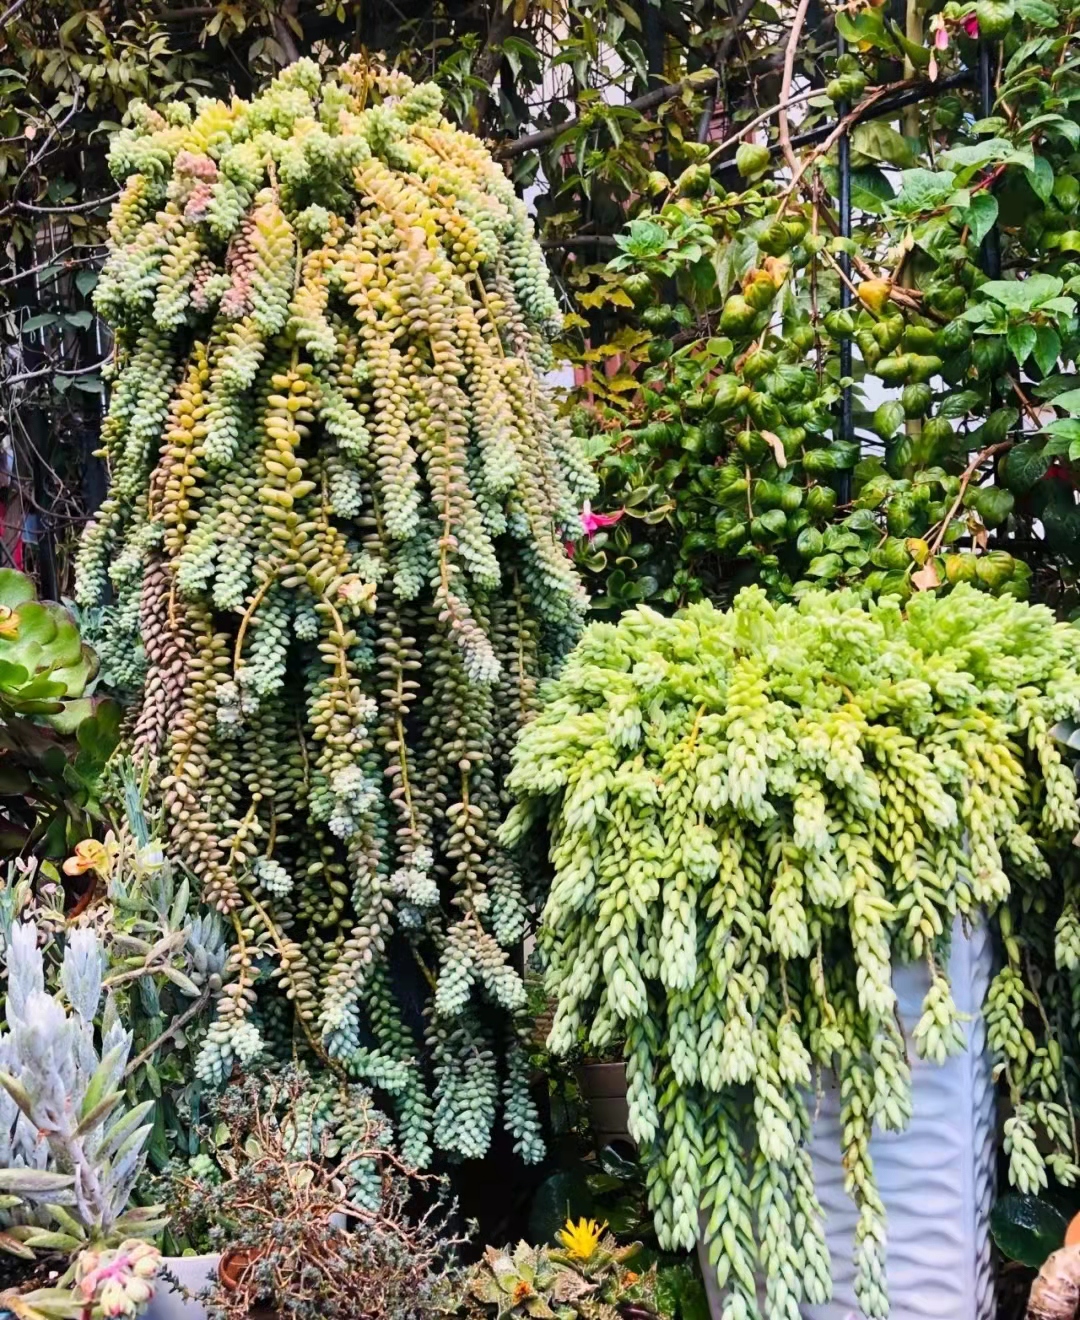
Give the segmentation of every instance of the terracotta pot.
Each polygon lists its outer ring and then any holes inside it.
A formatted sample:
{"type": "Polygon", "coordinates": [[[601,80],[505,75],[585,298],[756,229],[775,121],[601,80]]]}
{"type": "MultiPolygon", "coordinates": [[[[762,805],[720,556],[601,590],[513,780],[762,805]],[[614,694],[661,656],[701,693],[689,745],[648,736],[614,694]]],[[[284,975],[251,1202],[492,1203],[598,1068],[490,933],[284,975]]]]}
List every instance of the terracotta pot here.
{"type": "Polygon", "coordinates": [[[233,1248],[222,1254],[217,1269],[219,1279],[224,1287],[230,1291],[236,1291],[240,1284],[243,1273],[258,1257],[261,1253],[253,1249],[233,1248]]]}
{"type": "MultiPolygon", "coordinates": [[[[230,1291],[236,1291],[240,1285],[244,1273],[253,1263],[257,1261],[262,1253],[258,1249],[235,1248],[224,1252],[218,1264],[218,1275],[223,1287],[230,1291]]],[[[270,1307],[256,1306],[249,1311],[250,1320],[277,1320],[278,1313],[270,1307]]]]}

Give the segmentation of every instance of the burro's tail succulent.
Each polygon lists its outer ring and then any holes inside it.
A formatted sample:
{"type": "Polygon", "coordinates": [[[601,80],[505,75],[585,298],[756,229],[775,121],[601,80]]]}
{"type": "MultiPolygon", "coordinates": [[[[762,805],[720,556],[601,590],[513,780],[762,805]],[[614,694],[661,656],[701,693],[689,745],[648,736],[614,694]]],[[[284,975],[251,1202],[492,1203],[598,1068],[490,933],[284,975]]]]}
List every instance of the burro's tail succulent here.
{"type": "Polygon", "coordinates": [[[129,1207],[129,1198],[144,1161],[144,1148],[153,1125],[145,1123],[152,1101],[128,1109],[121,1086],[133,1038],[120,1022],[112,994],[103,994],[104,953],[93,930],[74,929],[67,940],[56,994],[47,993],[37,929],[31,922],[14,925],[6,949],[6,1030],[0,1037],[0,1194],[0,1249],[31,1260],[39,1250],[66,1253],[72,1262],[57,1286],[15,1299],[0,1293],[0,1308],[12,1300],[15,1314],[44,1316],[136,1314],[142,1300],[148,1257],[138,1240],[161,1229],[160,1207],[129,1207]],[[85,1278],[102,1269],[118,1284],[88,1295],[85,1278]],[[141,1283],[133,1291],[121,1285],[133,1260],[141,1283]],[[135,1310],[104,1310],[123,1293],[135,1310]],[[95,1023],[99,1010],[101,1048],[97,1048],[95,1023]]]}

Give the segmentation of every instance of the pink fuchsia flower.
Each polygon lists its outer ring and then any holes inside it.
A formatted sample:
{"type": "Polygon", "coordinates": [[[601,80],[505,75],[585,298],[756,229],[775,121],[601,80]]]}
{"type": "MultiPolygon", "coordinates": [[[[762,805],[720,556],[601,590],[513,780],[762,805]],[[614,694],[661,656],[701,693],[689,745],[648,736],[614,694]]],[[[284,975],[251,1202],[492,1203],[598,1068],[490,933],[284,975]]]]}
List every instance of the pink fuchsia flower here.
{"type": "Polygon", "coordinates": [[[604,514],[592,513],[590,501],[585,501],[580,516],[583,533],[591,540],[598,531],[615,524],[623,517],[624,510],[621,509],[611,513],[604,514]]]}
{"type": "Polygon", "coordinates": [[[942,15],[936,14],[931,18],[932,50],[928,66],[928,78],[934,83],[937,79],[939,71],[937,60],[937,53],[947,50],[949,43],[949,33],[942,15]]]}
{"type": "Polygon", "coordinates": [[[979,34],[979,26],[976,14],[973,12],[964,17],[960,22],[967,36],[971,38],[978,38],[979,34]]]}

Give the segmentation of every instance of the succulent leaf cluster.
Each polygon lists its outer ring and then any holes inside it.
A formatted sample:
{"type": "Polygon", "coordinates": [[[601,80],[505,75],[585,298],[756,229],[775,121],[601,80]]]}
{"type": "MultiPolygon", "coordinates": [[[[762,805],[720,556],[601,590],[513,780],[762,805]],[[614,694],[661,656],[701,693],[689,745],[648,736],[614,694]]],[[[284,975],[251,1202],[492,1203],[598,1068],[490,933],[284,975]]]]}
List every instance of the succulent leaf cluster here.
{"type": "Polygon", "coordinates": [[[512,1250],[487,1247],[483,1257],[468,1274],[463,1295],[465,1313],[472,1316],[519,1317],[534,1320],[616,1320],[624,1306],[641,1316],[655,1315],[656,1266],[636,1271],[630,1263],[640,1250],[639,1242],[620,1246],[613,1235],[584,1220],[575,1225],[569,1221],[562,1235],[564,1247],[545,1246],[535,1247],[523,1241],[512,1250]]]}
{"type": "Polygon", "coordinates": [[[321,1054],[393,1095],[407,1158],[424,1165],[434,1145],[468,1158],[484,1152],[498,1106],[524,1158],[541,1154],[518,1023],[525,989],[507,954],[524,933],[528,901],[516,861],[495,841],[510,743],[535,706],[534,685],[577,635],[586,601],[561,539],[595,482],[541,383],[558,314],[539,247],[513,187],[479,141],[441,118],[439,90],[353,63],[329,74],[301,59],[254,100],[139,110],[113,143],[110,164],[124,187],[111,219],[111,249],[95,297],[117,330],[117,372],[103,435],[113,486],[81,549],[78,596],[93,605],[112,594],[98,643],[110,669],[137,693],[126,746],[151,772],[151,792],[170,820],[169,848],[198,876],[203,898],[230,919],[235,943],[216,1017],[198,1058],[199,1077],[216,1084],[275,1044],[321,1054]]]}
{"type": "Polygon", "coordinates": [[[1049,610],[961,585],[950,595],[863,603],[855,591],[808,591],[798,604],[771,604],[759,586],[743,590],[727,613],[703,602],[670,619],[640,606],[614,624],[592,624],[550,688],[544,710],[520,736],[510,783],[519,796],[501,835],[511,846],[536,830],[555,870],[539,933],[556,1010],[548,1045],[557,1053],[622,1044],[627,1065],[630,1130],[648,1162],[648,1190],[662,1247],[691,1249],[702,1230],[725,1297],[724,1320],[760,1318],[756,1279],[765,1278],[764,1315],[785,1320],[830,1294],[830,1268],[806,1145],[814,1074],[839,1077],[845,1184],[858,1209],[856,1290],[863,1314],[874,1320],[887,1316],[885,1213],[868,1150],[873,1129],[903,1130],[911,1113],[910,1070],[890,976],[895,960],[924,961],[930,984],[913,1039],[916,1052],[938,1062],[965,1045],[946,970],[954,922],[993,919],[1005,954],[984,1006],[989,1044],[1011,1104],[1004,1145],[1010,1180],[1024,1193],[1080,1176],[1062,1048],[1028,967],[1051,963],[1072,995],[1080,959],[1074,838],[1080,818],[1075,779],[1052,730],[1080,707],[1080,631],[1055,621],[1049,610]]]}
{"type": "Polygon", "coordinates": [[[8,811],[0,833],[0,853],[9,855],[42,845],[54,853],[63,853],[70,833],[77,838],[86,832],[87,817],[96,810],[96,782],[104,762],[115,746],[120,714],[114,702],[89,695],[99,665],[95,653],[84,641],[70,612],[60,603],[40,601],[31,578],[13,568],[0,568],[0,768],[8,811]]]}
{"type": "Polygon", "coordinates": [[[159,1207],[128,1208],[131,1192],[142,1169],[152,1124],[145,1122],[153,1102],[127,1107],[122,1086],[132,1038],[119,1019],[114,995],[105,995],[98,1052],[95,1024],[103,994],[104,955],[98,936],[89,928],[72,929],[65,946],[58,992],[47,993],[37,927],[30,921],[14,924],[6,941],[6,1031],[0,1038],[0,1179],[6,1194],[0,1248],[31,1260],[37,1248],[75,1253],[84,1247],[107,1249],[135,1236],[148,1236],[160,1229],[159,1207]]]}

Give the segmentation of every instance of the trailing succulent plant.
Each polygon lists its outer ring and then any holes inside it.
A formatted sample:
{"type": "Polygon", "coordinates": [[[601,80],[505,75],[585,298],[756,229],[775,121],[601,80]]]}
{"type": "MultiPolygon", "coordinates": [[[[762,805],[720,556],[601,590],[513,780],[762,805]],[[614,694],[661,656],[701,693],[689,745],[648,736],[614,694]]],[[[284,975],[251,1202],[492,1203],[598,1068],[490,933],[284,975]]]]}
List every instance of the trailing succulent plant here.
{"type": "Polygon", "coordinates": [[[96,809],[96,779],[116,743],[120,713],[114,702],[86,695],[98,668],[95,654],[81,638],[75,620],[63,605],[38,600],[35,586],[27,576],[11,568],[0,568],[0,795],[4,807],[0,835],[0,855],[21,852],[44,843],[46,850],[62,855],[70,841],[86,833],[88,815],[96,809]]]}
{"type": "Polygon", "coordinates": [[[965,1047],[946,972],[953,922],[992,919],[1006,956],[985,1001],[988,1040],[1011,1108],[1003,1130],[1009,1177],[1022,1193],[1080,1177],[1072,1104],[1063,1071],[1062,1042],[1080,984],[1076,783],[1052,730],[1080,710],[1080,630],[1055,622],[1050,611],[963,585],[950,594],[864,604],[854,591],[808,591],[798,605],[770,605],[760,587],[743,590],[728,613],[702,602],[669,619],[643,607],[589,628],[549,691],[544,710],[519,738],[510,784],[519,796],[501,836],[511,846],[535,830],[555,869],[539,935],[557,1008],[548,1044],[555,1052],[622,1041],[627,1064],[630,1131],[643,1150],[658,1237],[666,1248],[694,1246],[701,1212],[710,1255],[726,1293],[724,1320],[759,1317],[755,1279],[766,1279],[765,1314],[779,1320],[829,1296],[830,1269],[806,1146],[809,1090],[815,1070],[838,1074],[846,1187],[858,1207],[856,1296],[869,1320],[887,1316],[884,1210],[868,1152],[872,1129],[902,1130],[911,1112],[910,1070],[896,1018],[890,968],[895,959],[924,961],[931,979],[913,1042],[920,1056],[937,1061],[965,1047]],[[1066,992],[1044,1003],[1045,986],[1027,976],[1030,963],[1055,965],[1066,992]]]}
{"type": "Polygon", "coordinates": [[[485,1151],[502,1090],[505,1121],[526,1160],[541,1154],[519,1015],[526,993],[506,954],[526,928],[524,877],[495,839],[512,737],[535,708],[534,685],[578,634],[585,599],[560,539],[594,486],[587,464],[540,384],[558,311],[524,207],[481,143],[441,118],[439,89],[353,63],[327,75],[303,59],[252,101],[138,110],[112,146],[111,166],[123,185],[96,302],[117,329],[118,367],[103,435],[113,486],[81,549],[78,596],[91,605],[116,592],[103,620],[99,648],[137,694],[126,747],[151,769],[151,793],[166,809],[171,847],[199,878],[203,898],[230,918],[235,943],[217,1016],[198,1059],[199,1077],[213,1084],[293,1036],[393,1095],[407,1159],[423,1166],[435,1146],[465,1157],[485,1151]]]}
{"type": "Polygon", "coordinates": [[[559,1246],[534,1247],[522,1241],[512,1251],[489,1247],[468,1276],[464,1293],[465,1313],[473,1316],[530,1317],[534,1320],[615,1320],[619,1315],[647,1317],[655,1314],[656,1267],[638,1273],[627,1264],[641,1251],[639,1242],[622,1246],[595,1221],[583,1219],[576,1222],[568,1221],[559,1234],[559,1246]]]}
{"type": "Polygon", "coordinates": [[[107,994],[101,1019],[101,1051],[94,1042],[102,994],[104,965],[102,946],[92,929],[73,929],[67,937],[56,994],[46,993],[44,959],[33,922],[13,924],[5,942],[6,975],[5,1011],[8,1030],[0,1038],[0,1188],[3,1192],[0,1250],[33,1262],[38,1252],[65,1254],[71,1261],[55,1286],[20,1295],[0,1294],[0,1304],[31,1320],[35,1316],[134,1315],[150,1295],[159,1252],[142,1239],[161,1231],[160,1207],[128,1205],[143,1165],[151,1124],[145,1122],[153,1102],[126,1106],[122,1083],[132,1039],[119,1020],[114,996],[107,994]]]}

